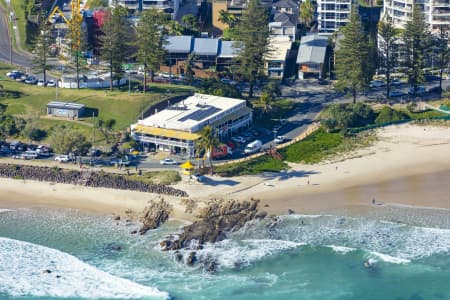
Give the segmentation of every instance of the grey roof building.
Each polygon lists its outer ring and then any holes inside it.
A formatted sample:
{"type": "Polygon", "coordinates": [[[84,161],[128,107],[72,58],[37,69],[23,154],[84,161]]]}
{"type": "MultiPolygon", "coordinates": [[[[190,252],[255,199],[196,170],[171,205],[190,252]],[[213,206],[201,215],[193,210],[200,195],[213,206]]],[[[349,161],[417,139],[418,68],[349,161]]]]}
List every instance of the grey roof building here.
{"type": "Polygon", "coordinates": [[[218,57],[221,58],[234,58],[238,55],[239,49],[240,48],[237,48],[234,41],[221,41],[220,43],[218,57]]]}
{"type": "Polygon", "coordinates": [[[299,10],[299,6],[297,2],[292,0],[281,0],[274,2],[272,5],[272,10],[276,11],[277,12],[284,12],[298,15],[299,10]]]}
{"type": "Polygon", "coordinates": [[[85,109],[85,105],[83,104],[78,103],[66,102],[52,101],[47,104],[47,114],[52,116],[63,117],[72,118],[72,119],[81,117],[83,114],[85,109]]]}
{"type": "Polygon", "coordinates": [[[167,39],[167,44],[164,45],[165,50],[169,53],[184,53],[188,54],[192,51],[193,47],[194,39],[192,36],[169,36],[167,39]]]}
{"type": "Polygon", "coordinates": [[[298,53],[296,62],[299,66],[298,73],[300,79],[303,79],[303,75],[306,73],[310,73],[317,74],[320,78],[322,74],[322,69],[325,58],[326,50],[328,42],[328,38],[326,36],[316,35],[310,35],[302,37],[298,53]]]}
{"type": "Polygon", "coordinates": [[[219,48],[219,41],[218,39],[206,38],[196,38],[195,37],[194,42],[193,54],[197,55],[208,56],[217,56],[219,48]]]}
{"type": "Polygon", "coordinates": [[[271,35],[289,36],[292,41],[294,41],[296,36],[297,18],[298,16],[293,14],[282,12],[276,12],[273,17],[273,21],[269,23],[269,28],[271,35]]]}

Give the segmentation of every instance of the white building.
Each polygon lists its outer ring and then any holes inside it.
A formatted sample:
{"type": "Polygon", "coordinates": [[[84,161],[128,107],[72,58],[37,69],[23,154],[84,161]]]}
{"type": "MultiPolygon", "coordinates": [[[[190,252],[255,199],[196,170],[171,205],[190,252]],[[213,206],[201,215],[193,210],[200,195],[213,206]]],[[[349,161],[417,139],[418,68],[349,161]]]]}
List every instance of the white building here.
{"type": "Polygon", "coordinates": [[[431,30],[437,30],[440,26],[444,26],[450,29],[450,4],[449,0],[384,0],[383,15],[387,13],[393,18],[394,26],[404,29],[407,22],[411,20],[414,1],[421,5],[425,18],[425,22],[429,25],[431,30]]]}
{"type": "Polygon", "coordinates": [[[155,145],[156,149],[164,151],[178,151],[185,152],[192,156],[194,155],[196,141],[201,136],[197,133],[206,125],[210,125],[216,132],[219,139],[226,139],[231,137],[232,133],[244,128],[250,127],[252,120],[252,110],[246,106],[245,100],[201,94],[195,94],[182,101],[150,116],[131,125],[131,134],[134,139],[142,143],[155,145]]]}
{"type": "Polygon", "coordinates": [[[344,26],[348,23],[350,19],[351,9],[352,0],[317,0],[318,26],[318,30],[319,34],[331,34],[335,32],[340,28],[344,26]]]}
{"type": "MultiPolygon", "coordinates": [[[[130,10],[139,11],[146,10],[151,8],[160,10],[165,12],[171,14],[173,20],[176,15],[178,11],[180,4],[180,0],[117,0],[118,5],[124,6],[130,10]]],[[[109,0],[110,6],[114,6],[115,0],[109,0]]]]}

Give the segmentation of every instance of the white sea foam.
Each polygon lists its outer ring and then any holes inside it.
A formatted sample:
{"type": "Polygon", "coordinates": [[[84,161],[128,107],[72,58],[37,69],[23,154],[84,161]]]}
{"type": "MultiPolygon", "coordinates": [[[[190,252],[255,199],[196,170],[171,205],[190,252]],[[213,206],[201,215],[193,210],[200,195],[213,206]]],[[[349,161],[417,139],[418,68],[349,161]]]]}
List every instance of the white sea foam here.
{"type": "Polygon", "coordinates": [[[197,252],[200,259],[210,257],[216,259],[220,266],[231,268],[238,266],[246,266],[265,257],[279,253],[283,251],[294,249],[304,244],[301,243],[281,240],[259,239],[250,239],[238,241],[228,239],[217,243],[206,245],[203,250],[197,252]]]}
{"type": "Polygon", "coordinates": [[[152,287],[141,285],[132,281],[111,275],[81,261],[75,257],[61,251],[30,243],[0,237],[0,292],[15,296],[23,296],[28,295],[42,297],[51,297],[64,298],[71,297],[94,298],[125,299],[165,299],[169,298],[168,294],[152,287]],[[43,272],[48,269],[51,273],[43,272]]]}
{"type": "Polygon", "coordinates": [[[345,254],[357,250],[354,248],[342,246],[330,245],[326,246],[330,248],[335,252],[345,254]]]}
{"type": "Polygon", "coordinates": [[[375,252],[370,252],[370,254],[375,256],[385,262],[387,262],[397,264],[403,264],[410,263],[410,260],[408,259],[400,258],[391,256],[386,254],[375,252]]]}
{"type": "Polygon", "coordinates": [[[0,213],[6,212],[10,212],[15,210],[7,209],[0,209],[0,213]]]}

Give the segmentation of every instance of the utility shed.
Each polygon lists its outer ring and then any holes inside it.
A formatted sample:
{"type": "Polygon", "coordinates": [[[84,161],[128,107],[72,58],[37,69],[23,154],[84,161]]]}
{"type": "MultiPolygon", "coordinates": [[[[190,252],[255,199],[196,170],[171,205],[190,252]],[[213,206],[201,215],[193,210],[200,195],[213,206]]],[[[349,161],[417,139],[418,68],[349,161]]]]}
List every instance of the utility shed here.
{"type": "Polygon", "coordinates": [[[76,119],[83,116],[86,106],[83,104],[69,102],[65,102],[53,101],[47,104],[47,115],[59,117],[65,117],[73,119],[76,119]]]}

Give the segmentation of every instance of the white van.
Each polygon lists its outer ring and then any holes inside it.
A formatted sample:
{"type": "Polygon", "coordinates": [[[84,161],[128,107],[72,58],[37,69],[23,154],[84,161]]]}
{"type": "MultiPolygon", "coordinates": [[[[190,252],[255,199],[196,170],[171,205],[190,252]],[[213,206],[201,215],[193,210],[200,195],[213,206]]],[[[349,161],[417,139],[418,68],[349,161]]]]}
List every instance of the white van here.
{"type": "Polygon", "coordinates": [[[256,140],[248,144],[244,150],[244,153],[247,154],[252,154],[258,152],[262,147],[262,142],[260,140],[256,140]]]}

